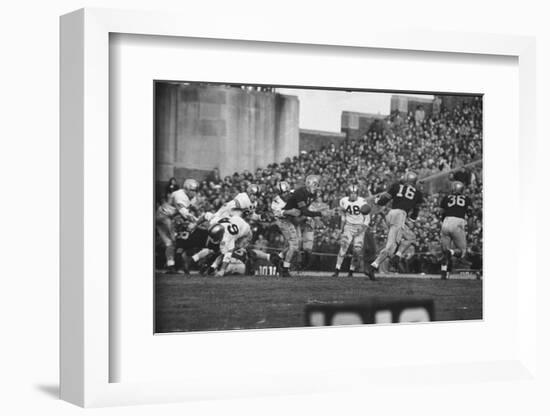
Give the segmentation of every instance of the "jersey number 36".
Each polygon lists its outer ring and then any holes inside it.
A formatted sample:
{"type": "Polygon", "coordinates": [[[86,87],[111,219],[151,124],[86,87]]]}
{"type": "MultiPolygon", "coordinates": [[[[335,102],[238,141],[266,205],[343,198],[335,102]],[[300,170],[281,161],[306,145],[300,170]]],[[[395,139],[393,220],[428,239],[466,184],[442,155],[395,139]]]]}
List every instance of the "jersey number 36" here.
{"type": "Polygon", "coordinates": [[[465,206],[465,197],[462,195],[450,195],[447,203],[449,207],[451,207],[455,205],[461,206],[461,207],[465,206]]]}

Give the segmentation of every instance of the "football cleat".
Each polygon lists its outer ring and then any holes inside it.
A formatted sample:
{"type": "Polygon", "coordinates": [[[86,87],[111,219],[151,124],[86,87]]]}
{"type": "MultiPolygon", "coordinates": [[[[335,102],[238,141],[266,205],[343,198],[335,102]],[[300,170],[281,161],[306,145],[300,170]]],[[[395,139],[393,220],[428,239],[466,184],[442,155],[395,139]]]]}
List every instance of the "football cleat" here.
{"type": "Polygon", "coordinates": [[[445,253],[445,259],[447,263],[447,269],[449,273],[452,269],[452,264],[453,266],[452,259],[453,255],[450,250],[445,250],[444,255],[445,253]]]}
{"type": "Polygon", "coordinates": [[[395,255],[390,258],[390,265],[394,268],[396,272],[399,272],[400,257],[396,255],[395,255]]]}
{"type": "Polygon", "coordinates": [[[182,270],[183,270],[185,274],[189,274],[190,272],[191,267],[194,262],[194,261],[191,257],[184,253],[182,256],[182,270]]]}
{"type": "Polygon", "coordinates": [[[208,263],[204,262],[205,263],[201,263],[199,267],[199,274],[202,276],[207,276],[210,267],[208,263]]]}
{"type": "Polygon", "coordinates": [[[347,276],[350,278],[354,277],[353,276],[353,271],[351,270],[349,270],[347,276]]]}
{"type": "Polygon", "coordinates": [[[371,265],[368,265],[365,271],[366,276],[372,281],[376,280],[375,273],[376,270],[378,269],[371,265]]]}
{"type": "Polygon", "coordinates": [[[334,278],[338,278],[339,276],[339,269],[335,269],[334,273],[330,276],[334,278]]]}
{"type": "Polygon", "coordinates": [[[176,274],[176,270],[175,266],[169,266],[165,269],[164,273],[167,274],[176,274]]]}
{"type": "Polygon", "coordinates": [[[282,266],[283,259],[278,255],[276,254],[271,254],[270,257],[270,262],[279,270],[282,266]]]}
{"type": "Polygon", "coordinates": [[[290,273],[289,268],[282,267],[284,268],[281,269],[280,276],[286,278],[292,277],[292,275],[290,273]]]}
{"type": "Polygon", "coordinates": [[[449,272],[446,270],[441,270],[441,279],[443,280],[447,280],[449,277],[449,272]]]}

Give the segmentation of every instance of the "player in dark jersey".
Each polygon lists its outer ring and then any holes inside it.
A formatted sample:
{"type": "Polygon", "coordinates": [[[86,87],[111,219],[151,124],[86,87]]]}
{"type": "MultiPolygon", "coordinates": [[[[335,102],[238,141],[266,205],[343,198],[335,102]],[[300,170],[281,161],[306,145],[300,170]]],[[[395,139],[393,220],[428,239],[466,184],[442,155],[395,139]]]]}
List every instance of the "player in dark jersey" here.
{"type": "Polygon", "coordinates": [[[316,192],[320,185],[320,178],[316,175],[309,175],[306,179],[305,186],[297,189],[289,195],[283,210],[284,216],[277,222],[281,232],[287,243],[288,247],[284,256],[281,272],[281,277],[290,277],[289,271],[292,259],[299,249],[299,235],[296,227],[307,217],[319,217],[328,215],[328,211],[318,212],[309,210],[309,205],[315,200],[316,192]]]}
{"type": "Polygon", "coordinates": [[[449,276],[453,256],[460,258],[466,254],[467,244],[465,227],[466,223],[465,218],[472,206],[472,202],[470,198],[463,194],[464,190],[464,183],[457,181],[451,182],[451,193],[443,197],[439,207],[442,212],[443,221],[441,232],[441,243],[443,255],[443,260],[441,266],[441,278],[446,280],[449,276]],[[454,242],[454,248],[451,247],[454,242]]]}
{"type": "Polygon", "coordinates": [[[392,206],[389,212],[386,216],[386,222],[388,226],[388,231],[387,242],[385,247],[367,269],[366,273],[371,280],[375,280],[375,272],[383,261],[394,254],[400,241],[401,241],[405,232],[408,236],[413,231],[406,228],[406,220],[415,221],[419,212],[419,207],[423,200],[422,192],[416,188],[417,174],[411,171],[406,173],[400,182],[392,184],[388,191],[381,194],[375,199],[375,203],[380,206],[384,206],[391,200],[392,206]]]}
{"type": "Polygon", "coordinates": [[[220,243],[224,235],[225,231],[224,227],[219,224],[215,224],[207,229],[202,227],[197,227],[191,232],[185,231],[180,237],[176,236],[176,243],[177,249],[182,251],[183,270],[184,274],[189,275],[191,264],[198,263],[202,260],[205,264],[209,264],[208,260],[216,257],[220,252],[220,243]],[[196,252],[191,255],[192,250],[196,252]]]}

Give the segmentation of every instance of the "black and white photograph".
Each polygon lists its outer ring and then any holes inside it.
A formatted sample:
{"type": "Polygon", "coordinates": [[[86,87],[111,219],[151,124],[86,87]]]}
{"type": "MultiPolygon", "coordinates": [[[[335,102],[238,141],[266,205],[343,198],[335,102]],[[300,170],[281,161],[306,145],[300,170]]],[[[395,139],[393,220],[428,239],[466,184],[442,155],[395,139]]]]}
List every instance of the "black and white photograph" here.
{"type": "Polygon", "coordinates": [[[357,89],[156,80],[154,84],[154,113],[155,205],[153,209],[155,229],[154,311],[155,333],[162,333],[441,321],[483,320],[483,96],[474,94],[369,90],[357,89]]]}

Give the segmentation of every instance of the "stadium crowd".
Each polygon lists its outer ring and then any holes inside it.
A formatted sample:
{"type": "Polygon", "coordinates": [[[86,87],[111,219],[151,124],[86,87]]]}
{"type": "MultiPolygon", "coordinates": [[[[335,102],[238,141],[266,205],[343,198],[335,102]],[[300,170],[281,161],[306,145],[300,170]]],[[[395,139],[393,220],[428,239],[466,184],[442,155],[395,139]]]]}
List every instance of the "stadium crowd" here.
{"type": "MultiPolygon", "coordinates": [[[[321,187],[317,199],[312,205],[312,210],[324,207],[335,208],[350,184],[358,184],[362,196],[368,197],[383,191],[407,170],[417,171],[425,197],[425,202],[414,228],[417,240],[399,267],[404,271],[430,272],[432,267],[438,268],[440,221],[436,209],[449,183],[447,179],[463,181],[466,186],[466,193],[473,199],[475,207],[473,214],[469,217],[467,230],[470,262],[476,264],[481,261],[482,233],[482,163],[471,163],[482,160],[482,117],[481,98],[475,98],[450,112],[443,111],[436,115],[421,117],[412,112],[405,116],[395,113],[372,125],[369,131],[354,139],[349,139],[340,145],[332,145],[308,152],[302,151],[299,156],[288,158],[282,163],[274,163],[253,172],[245,170],[222,178],[216,168],[201,182],[197,196],[200,211],[214,211],[236,194],[245,190],[249,183],[259,184],[263,192],[258,201],[257,213],[267,213],[279,181],[287,180],[293,188],[302,185],[307,174],[318,174],[322,177],[321,187]],[[433,177],[445,178],[441,186],[427,187],[433,177]]],[[[314,251],[335,254],[339,246],[339,214],[334,217],[316,221],[316,234],[314,251]]],[[[281,248],[285,242],[267,214],[254,227],[254,241],[264,248],[281,248]]],[[[379,248],[384,244],[386,233],[383,210],[371,219],[369,249],[377,251],[372,242],[379,248]]],[[[312,268],[332,270],[334,262],[334,256],[316,256],[312,268]]],[[[177,186],[171,181],[171,187],[177,186]]]]}

